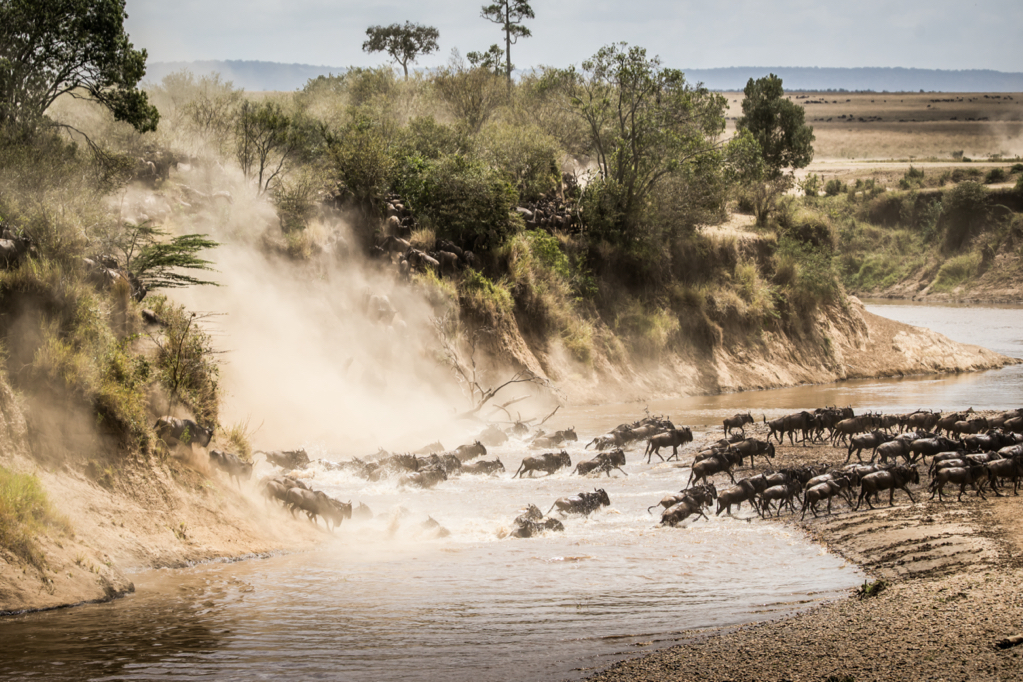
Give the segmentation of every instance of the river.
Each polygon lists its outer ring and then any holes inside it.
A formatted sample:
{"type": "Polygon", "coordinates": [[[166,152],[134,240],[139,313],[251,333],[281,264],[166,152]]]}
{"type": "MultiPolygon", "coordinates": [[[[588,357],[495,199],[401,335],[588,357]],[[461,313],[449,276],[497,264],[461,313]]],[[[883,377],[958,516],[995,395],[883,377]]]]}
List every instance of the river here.
{"type": "MultiPolygon", "coordinates": [[[[629,453],[628,476],[584,481],[563,472],[533,481],[510,479],[526,450],[516,441],[492,450],[510,471],[497,478],[460,477],[428,491],[398,491],[393,480],[372,483],[320,469],[314,483],[336,497],[366,502],[377,515],[371,522],[345,524],[324,550],[234,562],[214,562],[183,570],[146,571],[133,576],[137,593],[111,603],[0,620],[0,679],[160,679],[501,680],[576,679],[621,658],[671,644],[690,630],[733,625],[788,613],[843,594],[863,580],[862,572],[791,529],[757,520],[747,508],[732,518],[713,517],[676,528],[660,528],[645,508],[684,486],[689,472],[666,463],[644,464],[638,448],[629,453]],[[520,509],[531,501],[546,510],[555,498],[597,485],[607,489],[613,504],[587,518],[567,518],[564,533],[526,540],[500,539],[520,509]],[[440,539],[420,525],[431,516],[451,533],[440,539]]],[[[649,410],[694,427],[698,443],[725,416],[750,409],[759,419],[828,403],[881,410],[995,408],[1023,405],[1023,370],[1013,367],[979,374],[861,381],[633,404],[575,407],[558,412],[556,428],[575,425],[582,440],[568,449],[576,462],[587,439],[649,410]]],[[[903,305],[869,302],[870,311],[1016,356],[1023,356],[1023,309],[903,305]]],[[[310,447],[310,456],[336,459],[340,454],[310,447]]]]}

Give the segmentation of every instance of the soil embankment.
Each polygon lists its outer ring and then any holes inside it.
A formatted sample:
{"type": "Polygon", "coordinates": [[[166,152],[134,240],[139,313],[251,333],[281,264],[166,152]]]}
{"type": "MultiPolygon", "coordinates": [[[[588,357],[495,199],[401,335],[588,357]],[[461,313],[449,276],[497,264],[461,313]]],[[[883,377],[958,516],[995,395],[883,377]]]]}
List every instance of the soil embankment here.
{"type": "Polygon", "coordinates": [[[297,550],[332,538],[325,530],[306,523],[284,523],[264,511],[264,503],[248,485],[243,494],[219,475],[211,472],[200,457],[169,457],[163,462],[122,462],[100,483],[90,477],[84,462],[68,461],[43,463],[30,452],[25,418],[12,389],[0,381],[0,465],[14,472],[34,474],[40,481],[56,514],[66,518],[68,530],[51,529],[33,539],[43,560],[39,566],[0,548],[0,613],[46,609],[114,598],[134,590],[130,576],[135,570],[180,566],[221,557],[235,557],[285,550],[297,550]]]}
{"type": "MultiPolygon", "coordinates": [[[[862,567],[874,579],[888,584],[872,596],[854,596],[778,621],[759,623],[717,632],[695,632],[677,646],[620,663],[590,678],[604,682],[620,680],[658,682],[700,680],[763,681],[876,680],[1017,680],[1023,678],[1023,659],[1018,648],[998,649],[996,643],[1023,631],[1023,539],[1018,526],[1023,500],[1014,496],[981,500],[970,490],[960,503],[928,501],[925,474],[920,485],[912,488],[916,502],[912,504],[903,492],[895,492],[895,507],[888,507],[883,494],[878,509],[853,511],[837,500],[834,514],[801,522],[796,514],[779,521],[800,527],[826,546],[862,567]]],[[[821,445],[806,447],[779,446],[774,468],[824,461],[835,466],[845,460],[845,450],[821,445]]]]}
{"type": "Polygon", "coordinates": [[[739,343],[721,343],[712,352],[674,352],[648,364],[599,365],[585,369],[564,360],[560,355],[529,348],[525,343],[508,344],[513,356],[528,368],[546,373],[573,403],[659,399],[667,397],[767,389],[806,384],[821,384],[848,379],[978,371],[1002,367],[1020,361],[977,346],[958,343],[926,328],[910,326],[872,314],[854,297],[848,297],[845,305],[820,309],[805,335],[767,331],[739,343]]]}

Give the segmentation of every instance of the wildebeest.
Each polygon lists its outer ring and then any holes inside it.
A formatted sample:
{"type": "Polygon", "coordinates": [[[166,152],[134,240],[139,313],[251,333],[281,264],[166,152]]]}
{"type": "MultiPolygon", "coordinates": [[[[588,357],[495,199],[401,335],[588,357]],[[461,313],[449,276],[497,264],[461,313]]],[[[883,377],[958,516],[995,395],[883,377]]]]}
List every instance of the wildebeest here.
{"type": "Polygon", "coordinates": [[[903,489],[910,498],[911,503],[916,503],[908,487],[909,482],[919,484],[919,473],[915,467],[902,465],[896,465],[891,468],[866,475],[860,479],[860,492],[855,509],[859,507],[865,498],[869,507],[873,509],[869,498],[886,489],[890,490],[890,506],[893,506],[894,489],[903,489]]]}
{"type": "Polygon", "coordinates": [[[758,455],[767,458],[773,458],[775,455],[775,447],[772,443],[750,438],[731,445],[732,449],[736,451],[742,458],[749,457],[751,467],[755,467],[754,457],[758,455]]]}
{"type": "Polygon", "coordinates": [[[487,451],[484,445],[478,441],[473,442],[475,443],[458,446],[455,450],[454,453],[460,461],[465,462],[479,457],[486,456],[487,451]]]}
{"type": "Polygon", "coordinates": [[[905,428],[929,431],[935,427],[941,417],[941,414],[928,411],[918,411],[904,416],[900,424],[905,428]]]}
{"type": "Polygon", "coordinates": [[[732,486],[720,492],[717,497],[717,508],[716,515],[718,515],[723,511],[728,514],[731,514],[731,506],[735,504],[738,510],[743,502],[749,501],[751,505],[755,507],[755,498],[756,490],[748,479],[742,479],[732,486]]]}
{"type": "Polygon", "coordinates": [[[827,480],[820,483],[809,488],[804,491],[801,520],[805,518],[805,513],[808,507],[811,510],[815,518],[817,517],[816,503],[827,499],[827,513],[831,514],[831,506],[832,498],[848,486],[848,479],[844,478],[841,480],[837,479],[827,480]]]}
{"type": "Polygon", "coordinates": [[[232,453],[227,453],[217,450],[212,450],[209,454],[210,463],[216,467],[227,473],[230,479],[234,479],[240,490],[240,479],[250,480],[252,475],[253,467],[253,462],[244,462],[236,455],[232,453]]]}
{"type": "Polygon", "coordinates": [[[792,500],[799,491],[800,487],[797,481],[793,480],[789,480],[788,482],[772,486],[760,493],[758,504],[758,510],[762,517],[765,515],[770,516],[773,510],[770,504],[774,501],[779,501],[778,513],[779,517],[784,506],[788,506],[793,513],[795,510],[792,500]]]}
{"type": "Polygon", "coordinates": [[[552,434],[541,434],[534,438],[530,444],[530,447],[537,448],[546,448],[557,447],[566,442],[573,442],[579,440],[573,426],[571,428],[557,431],[552,434]]]}
{"type": "Polygon", "coordinates": [[[800,412],[767,422],[765,415],[764,422],[769,425],[770,429],[767,439],[769,442],[772,435],[776,435],[780,444],[783,440],[784,436],[788,434],[790,440],[790,444],[794,445],[793,434],[797,431],[801,431],[803,435],[802,441],[805,447],[808,435],[811,428],[814,424],[813,416],[809,413],[805,411],[800,412]]]}
{"type": "Polygon", "coordinates": [[[1002,496],[998,489],[998,479],[1005,479],[1013,481],[1013,494],[1017,496],[1021,477],[1023,477],[1023,458],[1017,455],[1013,457],[1001,459],[990,462],[986,465],[988,470],[988,477],[996,496],[1002,496]]]}
{"type": "MultiPolygon", "coordinates": [[[[882,444],[893,439],[879,430],[875,430],[871,432],[853,435],[850,439],[847,457],[844,463],[848,463],[851,459],[853,452],[855,451],[858,461],[862,462],[861,454],[863,449],[868,448],[874,451],[882,444]]],[[[872,451],[871,462],[874,458],[872,451]]]]}
{"type": "Polygon", "coordinates": [[[564,526],[558,519],[543,515],[539,508],[534,505],[530,504],[525,512],[515,519],[516,530],[512,531],[511,536],[519,538],[528,538],[541,532],[549,530],[556,531],[564,531],[564,526]]]}
{"type": "Polygon", "coordinates": [[[559,469],[571,466],[571,460],[566,450],[559,453],[545,453],[536,457],[524,457],[519,468],[513,478],[521,477],[528,473],[532,479],[532,471],[545,471],[549,476],[559,469]]]}
{"type": "Polygon", "coordinates": [[[961,497],[965,490],[966,485],[972,485],[979,496],[984,500],[983,489],[983,483],[988,479],[989,469],[985,464],[977,463],[971,463],[964,467],[955,467],[941,468],[936,470],[930,486],[932,491],[931,500],[937,493],[939,502],[943,501],[942,495],[945,484],[950,482],[960,485],[957,501],[961,501],[961,497]]]}
{"type": "Polygon", "coordinates": [[[350,503],[342,503],[332,499],[321,491],[313,491],[295,487],[288,490],[284,502],[288,505],[293,516],[296,510],[300,509],[306,512],[308,518],[315,524],[318,516],[323,516],[326,526],[333,532],[331,525],[337,526],[346,518],[351,518],[352,507],[350,503]]]}
{"type": "Polygon", "coordinates": [[[447,480],[447,473],[442,469],[430,469],[423,471],[419,471],[408,474],[399,479],[399,486],[403,486],[410,485],[416,487],[427,489],[435,487],[440,482],[447,480]]]}
{"type": "Polygon", "coordinates": [[[168,445],[174,444],[189,445],[195,443],[203,447],[207,446],[212,438],[213,430],[202,427],[194,421],[189,419],[181,419],[169,416],[163,416],[158,419],[154,426],[157,436],[168,445]]]}
{"type": "Polygon", "coordinates": [[[723,419],[724,430],[725,436],[729,435],[732,429],[737,428],[744,433],[744,425],[754,423],[754,419],[749,412],[746,414],[737,414],[732,417],[723,419]]]}
{"type": "MultiPolygon", "coordinates": [[[[710,456],[693,464],[690,477],[687,486],[693,483],[698,483],[702,480],[706,483],[711,475],[719,473],[726,473],[734,485],[735,481],[731,468],[738,462],[728,457],[728,452],[710,456]]],[[[735,452],[731,449],[729,452],[735,452]]]]}
{"type": "Polygon", "coordinates": [[[702,506],[708,506],[712,504],[713,500],[717,498],[717,490],[713,483],[703,485],[698,485],[664,497],[656,504],[648,507],[648,514],[654,508],[659,506],[667,509],[677,504],[686,498],[691,498],[702,504],[702,506]]]}
{"type": "Polygon", "coordinates": [[[894,462],[896,458],[901,457],[909,464],[910,458],[910,449],[912,441],[909,439],[901,436],[889,441],[881,444],[876,447],[875,452],[882,464],[886,464],[890,459],[894,462]]]}
{"type": "Polygon", "coordinates": [[[961,449],[960,444],[955,441],[943,437],[932,438],[916,439],[910,444],[911,462],[915,463],[919,457],[921,459],[942,452],[961,449]]]}
{"type": "Polygon", "coordinates": [[[264,454],[267,461],[272,464],[288,470],[301,469],[306,467],[310,462],[308,455],[304,449],[289,451],[258,451],[254,454],[264,454]]]}
{"type": "Polygon", "coordinates": [[[509,438],[507,434],[494,424],[490,424],[477,438],[477,441],[483,443],[484,445],[497,446],[504,444],[509,438]]]}
{"type": "Polygon", "coordinates": [[[499,472],[505,472],[505,467],[499,458],[493,461],[481,461],[462,465],[461,472],[470,474],[493,475],[499,472]]]}
{"type": "Polygon", "coordinates": [[[838,441],[846,442],[847,437],[870,430],[876,426],[878,420],[877,416],[869,414],[842,420],[835,425],[832,431],[831,441],[833,445],[837,445],[838,441]]]}
{"type": "Polygon", "coordinates": [[[559,514],[577,513],[582,514],[587,516],[601,506],[610,506],[610,500],[604,489],[595,489],[594,492],[582,492],[574,496],[558,498],[547,513],[549,514],[557,507],[559,514]]]}
{"type": "Polygon", "coordinates": [[[685,444],[693,441],[693,435],[691,429],[687,427],[678,428],[649,437],[647,448],[644,453],[647,457],[647,463],[650,463],[653,455],[657,455],[661,461],[666,461],[659,453],[659,449],[663,447],[672,447],[673,451],[672,455],[668,457],[668,461],[678,458],[678,448],[685,444]]]}
{"type": "Polygon", "coordinates": [[[600,452],[594,459],[581,461],[577,465],[574,473],[581,475],[587,475],[594,472],[600,473],[604,471],[610,478],[610,472],[615,469],[619,469],[625,476],[629,476],[621,467],[625,465],[626,461],[624,450],[617,448],[609,452],[600,452]]]}
{"type": "Polygon", "coordinates": [[[716,495],[716,490],[711,486],[699,486],[682,492],[678,500],[662,513],[660,525],[676,526],[694,513],[707,519],[703,509],[711,505],[716,495]]]}

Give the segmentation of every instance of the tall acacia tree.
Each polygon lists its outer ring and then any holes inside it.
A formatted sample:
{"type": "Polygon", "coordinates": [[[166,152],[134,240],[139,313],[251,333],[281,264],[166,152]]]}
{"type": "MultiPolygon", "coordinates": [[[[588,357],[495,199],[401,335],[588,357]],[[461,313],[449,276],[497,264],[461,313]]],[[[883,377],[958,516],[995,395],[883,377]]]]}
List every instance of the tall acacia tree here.
{"type": "Polygon", "coordinates": [[[516,43],[519,38],[531,37],[531,31],[522,24],[527,19],[535,18],[534,11],[526,0],[500,0],[495,3],[483,6],[481,16],[486,19],[501,26],[501,28],[505,35],[505,46],[506,74],[510,88],[511,81],[512,67],[510,55],[511,45],[516,43]]]}
{"type": "Polygon", "coordinates": [[[769,179],[778,179],[785,168],[803,168],[811,162],[813,157],[813,128],[805,124],[805,113],[804,108],[785,98],[781,78],[771,74],[765,78],[749,80],[744,90],[745,96],[742,105],[743,114],[736,123],[737,132],[748,131],[760,146],[769,179]]]}
{"type": "Polygon", "coordinates": [[[128,122],[140,132],[156,130],[160,114],[137,86],[145,74],[146,50],[134,50],[124,29],[124,21],[127,17],[124,0],[0,0],[0,124],[16,124],[34,126],[58,97],[65,95],[94,100],[112,112],[116,120],[128,122]]]}
{"type": "Polygon", "coordinates": [[[438,50],[439,30],[433,27],[416,24],[406,21],[404,25],[396,23],[388,26],[370,26],[366,31],[368,38],[362,45],[362,49],[368,53],[385,51],[394,61],[402,66],[405,79],[408,80],[408,64],[416,61],[419,56],[429,54],[438,50]]]}

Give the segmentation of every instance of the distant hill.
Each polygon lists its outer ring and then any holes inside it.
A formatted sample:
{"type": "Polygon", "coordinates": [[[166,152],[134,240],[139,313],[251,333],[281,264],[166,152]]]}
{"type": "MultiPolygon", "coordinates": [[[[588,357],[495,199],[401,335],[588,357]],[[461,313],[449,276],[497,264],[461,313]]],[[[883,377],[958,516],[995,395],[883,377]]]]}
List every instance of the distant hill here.
{"type": "MultiPolygon", "coordinates": [[[[941,92],[1023,92],[1023,73],[986,70],[943,70],[869,67],[855,68],[780,67],[727,67],[723,68],[684,70],[689,81],[702,82],[711,90],[742,90],[749,78],[757,78],[773,73],[781,77],[786,90],[825,90],[915,92],[919,90],[941,92]]],[[[197,74],[216,72],[239,87],[251,91],[290,91],[302,88],[308,80],[321,75],[345,73],[346,67],[337,67],[255,61],[229,61],[157,62],[148,64],[146,80],[159,83],[167,74],[187,68],[197,74]]]]}

